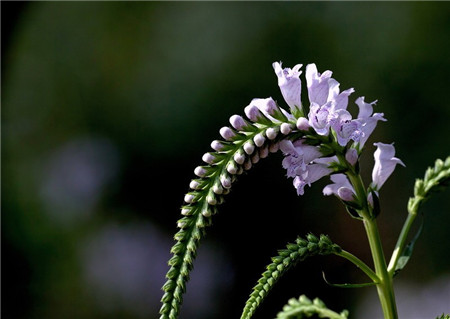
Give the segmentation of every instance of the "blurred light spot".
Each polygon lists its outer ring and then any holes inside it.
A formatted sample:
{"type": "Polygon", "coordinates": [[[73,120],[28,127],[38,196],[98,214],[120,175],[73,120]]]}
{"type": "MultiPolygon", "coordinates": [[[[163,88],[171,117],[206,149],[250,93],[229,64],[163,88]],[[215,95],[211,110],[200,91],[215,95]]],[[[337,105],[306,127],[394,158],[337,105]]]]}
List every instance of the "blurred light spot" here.
{"type": "Polygon", "coordinates": [[[62,146],[53,153],[46,164],[42,179],[41,197],[46,207],[46,212],[55,220],[63,224],[68,225],[78,220],[88,217],[93,211],[94,207],[97,203],[105,186],[110,182],[117,173],[118,165],[118,153],[115,147],[109,140],[98,138],[87,138],[73,140],[62,146]]]}
{"type": "MultiPolygon", "coordinates": [[[[89,293],[105,313],[113,313],[119,311],[128,313],[141,317],[155,317],[159,310],[162,293],[161,288],[165,281],[165,275],[168,270],[167,262],[170,257],[169,251],[174,242],[170,237],[149,224],[131,224],[127,225],[108,225],[98,232],[89,240],[81,244],[81,254],[83,271],[89,293]]],[[[184,301],[182,315],[186,318],[205,318],[210,317],[212,311],[218,308],[217,303],[224,298],[224,294],[231,285],[232,273],[226,263],[223,251],[204,242],[203,248],[195,262],[195,269],[187,286],[188,292],[184,301]]]]}
{"type": "MultiPolygon", "coordinates": [[[[450,295],[450,275],[446,275],[438,278],[430,283],[424,284],[402,281],[395,281],[395,289],[399,318],[418,319],[431,318],[435,318],[439,316],[443,313],[448,314],[450,311],[449,305],[450,295]]],[[[375,289],[365,295],[357,309],[355,318],[359,318],[378,319],[383,317],[376,293],[375,289]]]]}

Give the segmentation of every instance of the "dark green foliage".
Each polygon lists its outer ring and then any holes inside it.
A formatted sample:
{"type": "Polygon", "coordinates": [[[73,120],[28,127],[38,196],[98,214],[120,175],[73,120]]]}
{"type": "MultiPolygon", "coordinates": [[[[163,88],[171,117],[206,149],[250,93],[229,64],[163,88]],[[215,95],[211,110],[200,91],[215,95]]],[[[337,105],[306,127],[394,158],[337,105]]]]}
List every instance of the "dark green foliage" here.
{"type": "Polygon", "coordinates": [[[448,313],[447,315],[443,314],[440,316],[436,317],[436,319],[450,319],[450,315],[448,313]]]}
{"type": "Polygon", "coordinates": [[[348,312],[349,311],[345,310],[340,313],[337,313],[327,308],[324,302],[317,298],[312,301],[304,295],[302,295],[297,299],[293,298],[289,300],[287,304],[284,306],[282,311],[277,314],[277,319],[295,319],[308,318],[316,315],[320,318],[339,319],[348,319],[348,312]]]}
{"type": "Polygon", "coordinates": [[[272,263],[267,266],[267,270],[263,273],[261,278],[258,280],[258,284],[254,287],[249,299],[246,304],[240,319],[250,318],[258,307],[281,276],[299,262],[309,257],[317,255],[327,255],[340,252],[341,248],[335,244],[325,235],[320,235],[319,238],[312,234],[309,234],[305,239],[298,237],[294,243],[289,243],[285,249],[279,251],[277,256],[272,258],[272,263]]]}

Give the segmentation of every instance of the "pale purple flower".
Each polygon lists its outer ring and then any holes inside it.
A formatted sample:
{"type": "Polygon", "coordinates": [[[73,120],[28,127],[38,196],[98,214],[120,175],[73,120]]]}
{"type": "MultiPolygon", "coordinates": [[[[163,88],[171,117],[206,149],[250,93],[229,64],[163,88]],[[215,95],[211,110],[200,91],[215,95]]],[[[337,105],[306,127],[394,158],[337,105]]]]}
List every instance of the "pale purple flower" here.
{"type": "Polygon", "coordinates": [[[379,190],[392,173],[398,163],[405,167],[405,165],[399,158],[394,157],[395,153],[395,149],[393,144],[373,143],[378,148],[374,153],[375,163],[372,173],[372,185],[375,190],[379,190]]]}
{"type": "Polygon", "coordinates": [[[360,130],[361,126],[360,122],[353,120],[351,115],[348,111],[343,109],[340,109],[334,112],[332,120],[330,120],[331,125],[336,133],[337,138],[339,145],[344,146],[347,144],[350,139],[355,141],[359,141],[361,134],[362,134],[360,130]]]}
{"type": "Polygon", "coordinates": [[[322,158],[313,162],[312,164],[306,165],[305,169],[298,175],[294,179],[293,184],[297,191],[297,195],[304,195],[304,188],[306,185],[311,186],[312,183],[318,180],[323,177],[328,175],[334,171],[329,166],[330,163],[335,161],[337,159],[334,157],[330,157],[328,158],[322,158]]]}
{"type": "MultiPolygon", "coordinates": [[[[279,122],[275,119],[271,115],[278,107],[273,99],[270,97],[264,99],[260,98],[256,98],[252,100],[248,106],[244,110],[246,116],[252,121],[257,122],[258,118],[262,116],[262,114],[269,119],[274,122],[279,122]]],[[[283,112],[288,118],[293,116],[287,113],[288,112],[283,112]]]]}
{"type": "Polygon", "coordinates": [[[348,103],[348,98],[355,90],[354,91],[353,87],[342,92],[338,95],[334,97],[335,104],[334,108],[335,110],[344,109],[344,110],[347,109],[348,103]]]}
{"type": "Polygon", "coordinates": [[[320,105],[314,102],[312,102],[310,107],[310,111],[308,116],[309,118],[309,125],[314,128],[315,131],[320,135],[328,135],[329,131],[330,123],[329,118],[332,111],[332,107],[331,102],[329,102],[323,105],[320,105]]]}
{"type": "Polygon", "coordinates": [[[372,102],[367,104],[364,100],[364,97],[359,97],[355,102],[359,108],[358,120],[361,124],[361,128],[362,134],[359,143],[360,147],[362,148],[367,140],[370,136],[374,130],[376,126],[378,121],[386,121],[383,113],[376,113],[372,115],[373,111],[373,105],[375,105],[377,101],[372,102]]]}
{"type": "Polygon", "coordinates": [[[329,101],[329,96],[334,97],[338,95],[339,89],[339,84],[335,79],[331,79],[332,71],[326,71],[322,74],[318,73],[317,68],[315,64],[310,64],[306,66],[306,73],[305,75],[307,84],[308,92],[309,99],[311,104],[315,103],[320,106],[324,104],[329,101]]]}
{"type": "Polygon", "coordinates": [[[303,144],[305,142],[303,140],[299,140],[292,142],[289,140],[284,140],[280,142],[280,150],[284,153],[285,157],[282,163],[283,168],[287,169],[287,177],[294,177],[302,172],[306,169],[306,165],[315,159],[319,158],[322,154],[317,147],[309,145],[303,144]]]}
{"type": "Polygon", "coordinates": [[[358,159],[358,155],[357,150],[353,148],[349,148],[346,153],[345,156],[345,158],[349,164],[350,163],[353,167],[355,165],[358,159]]]}
{"type": "Polygon", "coordinates": [[[298,70],[303,66],[301,64],[297,64],[292,68],[282,68],[282,62],[274,62],[272,65],[276,74],[278,78],[278,84],[284,99],[291,109],[293,109],[296,107],[301,108],[301,81],[299,77],[302,72],[298,70]]]}
{"type": "Polygon", "coordinates": [[[354,190],[347,177],[343,174],[335,174],[330,176],[330,178],[333,183],[326,186],[323,190],[323,195],[333,195],[333,194],[346,201],[352,201],[354,194],[354,190]]]}

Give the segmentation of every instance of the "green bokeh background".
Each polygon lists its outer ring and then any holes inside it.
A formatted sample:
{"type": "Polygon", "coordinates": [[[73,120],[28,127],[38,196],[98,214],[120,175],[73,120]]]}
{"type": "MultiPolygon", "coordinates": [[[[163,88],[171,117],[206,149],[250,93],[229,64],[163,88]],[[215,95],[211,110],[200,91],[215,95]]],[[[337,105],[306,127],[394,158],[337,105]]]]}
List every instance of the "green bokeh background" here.
{"type": "MultiPolygon", "coordinates": [[[[379,221],[386,251],[389,256],[406,213],[405,206],[416,177],[421,177],[426,167],[450,153],[449,133],[450,7],[449,3],[326,2],[38,2],[21,5],[18,12],[12,3],[2,3],[2,20],[13,26],[2,49],[2,318],[156,318],[170,245],[184,194],[202,155],[232,114],[240,114],[252,98],[271,96],[283,102],[271,64],[282,59],[284,65],[316,63],[321,71],[331,68],[342,89],[355,87],[354,98],[365,95],[366,101],[379,100],[375,111],[384,112],[388,122],[380,124],[370,140],[362,164],[368,181],[373,163],[371,142],[395,143],[397,154],[408,167],[398,168],[381,191],[382,211],[379,221]],[[115,234],[127,239],[112,262],[99,263],[93,277],[86,276],[86,263],[97,255],[115,247],[115,234]],[[130,300],[120,284],[108,286],[107,282],[123,275],[127,284],[144,282],[142,301],[130,300]],[[108,248],[94,249],[101,233],[108,248]],[[114,260],[126,263],[122,268],[114,266],[114,260]],[[134,242],[145,247],[135,252],[134,242]],[[134,264],[127,253],[139,259],[134,264]]],[[[299,199],[281,167],[281,155],[274,155],[239,180],[213,225],[198,255],[208,256],[194,272],[181,316],[185,318],[237,318],[250,290],[272,255],[287,242],[310,231],[329,234],[336,242],[371,262],[361,224],[347,216],[334,198],[323,198],[320,191],[327,181],[318,182],[299,199]]],[[[336,258],[319,258],[301,265],[282,281],[255,318],[273,317],[287,299],[305,293],[320,297],[336,309],[356,310],[367,290],[341,290],[327,286],[320,277],[323,269],[332,282],[366,280],[356,269],[336,258]]],[[[425,204],[426,225],[411,262],[397,280],[421,286],[450,276],[449,191],[425,204]]]]}

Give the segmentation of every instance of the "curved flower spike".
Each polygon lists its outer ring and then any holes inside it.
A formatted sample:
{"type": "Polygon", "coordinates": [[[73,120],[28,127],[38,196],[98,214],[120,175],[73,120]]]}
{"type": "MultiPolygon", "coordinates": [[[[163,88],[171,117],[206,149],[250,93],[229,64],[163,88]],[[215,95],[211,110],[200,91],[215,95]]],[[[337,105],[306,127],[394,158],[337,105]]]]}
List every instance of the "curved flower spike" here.
{"type": "Polygon", "coordinates": [[[399,158],[394,157],[395,153],[395,149],[393,144],[373,143],[378,149],[374,152],[375,164],[372,173],[372,186],[376,191],[379,190],[392,173],[398,163],[405,167],[405,165],[399,158]]]}
{"type": "Polygon", "coordinates": [[[302,72],[298,70],[302,67],[302,64],[298,64],[293,67],[295,68],[282,68],[282,62],[274,62],[272,65],[276,74],[278,78],[278,84],[284,99],[291,109],[293,109],[296,107],[301,108],[301,83],[300,76],[302,72]]]}

